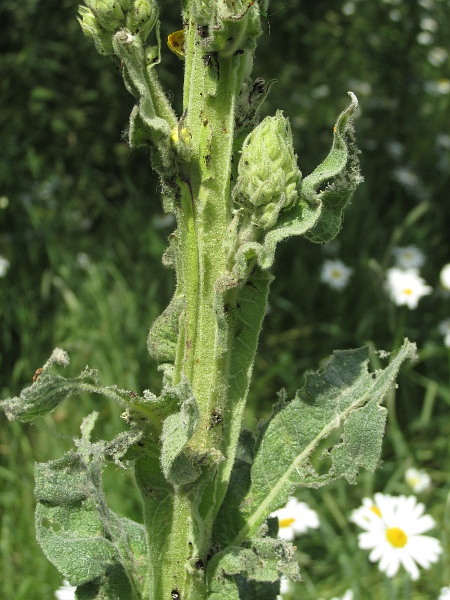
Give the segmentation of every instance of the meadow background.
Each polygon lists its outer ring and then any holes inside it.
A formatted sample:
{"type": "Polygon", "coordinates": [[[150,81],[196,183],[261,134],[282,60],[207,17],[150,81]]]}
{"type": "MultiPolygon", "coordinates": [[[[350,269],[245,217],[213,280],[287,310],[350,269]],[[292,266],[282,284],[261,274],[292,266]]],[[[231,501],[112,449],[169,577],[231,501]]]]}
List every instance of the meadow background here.
{"type": "MultiPolygon", "coordinates": [[[[249,426],[268,413],[280,387],[292,395],[302,384],[305,371],[316,370],[333,349],[370,345],[374,349],[394,350],[405,335],[419,345],[419,361],[402,369],[398,388],[386,399],[390,411],[381,467],[374,475],[363,473],[356,487],[342,481],[319,490],[301,490],[298,495],[320,514],[321,528],[296,540],[303,579],[291,597],[304,600],[330,599],[353,587],[357,599],[435,599],[443,585],[450,585],[450,352],[438,327],[450,314],[450,294],[439,285],[439,270],[450,261],[450,1],[442,0],[273,0],[265,17],[253,75],[275,80],[264,108],[264,115],[281,108],[291,120],[300,167],[305,176],[325,157],[331,143],[333,122],[348,102],[347,90],[357,93],[361,109],[356,125],[364,182],[356,192],[337,241],[323,246],[296,239],[283,243],[277,251],[274,282],[254,374],[246,420],[249,426]],[[433,483],[420,497],[438,524],[435,534],[445,546],[442,560],[413,584],[402,574],[391,580],[381,575],[357,544],[357,529],[347,518],[363,497],[378,492],[412,494],[403,477],[406,467],[423,467],[433,483]],[[420,300],[416,309],[395,305],[384,288],[386,270],[394,264],[393,247],[419,247],[426,259],[420,274],[434,291],[420,300]],[[347,286],[339,292],[320,280],[322,263],[336,257],[354,270],[347,286]]],[[[96,55],[91,40],[84,38],[76,20],[76,0],[0,0],[0,253],[10,264],[0,281],[0,398],[20,393],[57,345],[71,354],[70,374],[77,374],[86,364],[99,370],[100,381],[130,390],[159,389],[161,378],[145,347],[148,328],[169,301],[174,286],[173,273],[160,264],[174,222],[162,213],[158,184],[145,152],[128,150],[123,135],[133,103],[110,59],[96,55]]],[[[118,407],[96,398],[83,397],[66,401],[53,414],[32,425],[10,423],[0,414],[0,598],[7,600],[50,600],[62,580],[34,542],[33,464],[56,458],[71,448],[82,418],[95,408],[101,415],[95,434],[108,439],[123,427],[118,407]]],[[[120,514],[140,521],[140,503],[130,471],[105,470],[105,484],[110,506],[120,514]]],[[[183,63],[165,47],[158,74],[180,108],[183,63]]],[[[161,1],[162,38],[181,27],[178,0],[161,1]]],[[[372,368],[378,367],[374,351],[372,368]]]]}

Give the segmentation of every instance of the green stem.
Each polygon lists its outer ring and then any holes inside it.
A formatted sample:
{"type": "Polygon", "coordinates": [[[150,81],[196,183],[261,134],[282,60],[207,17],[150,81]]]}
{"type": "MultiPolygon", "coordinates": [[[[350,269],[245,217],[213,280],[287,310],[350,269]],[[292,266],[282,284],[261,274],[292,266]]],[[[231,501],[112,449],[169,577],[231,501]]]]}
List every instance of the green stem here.
{"type": "MultiPolygon", "coordinates": [[[[243,59],[241,55],[221,57],[216,54],[207,54],[195,23],[189,22],[186,32],[186,60],[183,128],[188,132],[191,155],[189,160],[179,168],[180,205],[177,211],[178,231],[177,276],[178,289],[185,297],[185,308],[181,318],[174,373],[174,384],[184,376],[188,378],[196,399],[200,416],[196,432],[190,442],[190,451],[196,455],[213,457],[211,468],[224,453],[223,427],[216,426],[228,409],[228,387],[230,358],[233,340],[233,330],[230,322],[224,328],[225,335],[219,330],[218,311],[223,311],[221,293],[217,287],[226,272],[226,256],[223,247],[231,217],[230,180],[236,100],[243,79],[243,59]]],[[[169,600],[175,588],[183,599],[202,599],[205,594],[204,584],[193,566],[198,559],[205,561],[209,547],[213,520],[226,489],[222,484],[220,495],[216,493],[221,478],[216,475],[206,489],[208,520],[194,514],[193,500],[184,489],[176,489],[174,497],[173,524],[162,564],[163,569],[161,598],[169,600]]],[[[230,461],[234,459],[234,447],[230,461]]]]}

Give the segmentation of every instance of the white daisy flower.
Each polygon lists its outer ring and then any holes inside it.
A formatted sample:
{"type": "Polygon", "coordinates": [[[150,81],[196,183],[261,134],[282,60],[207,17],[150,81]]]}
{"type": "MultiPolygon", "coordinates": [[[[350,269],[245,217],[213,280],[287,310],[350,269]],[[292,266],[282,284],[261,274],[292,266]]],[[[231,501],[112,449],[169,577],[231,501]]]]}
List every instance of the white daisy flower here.
{"type": "Polygon", "coordinates": [[[443,289],[450,291],[450,263],[448,263],[441,269],[440,276],[440,283],[443,289]]]}
{"type": "Polygon", "coordinates": [[[381,519],[373,520],[371,526],[366,526],[366,531],[358,535],[359,548],[371,550],[369,557],[370,562],[379,562],[379,569],[389,577],[395,576],[402,564],[413,580],[417,580],[420,575],[418,565],[426,569],[433,563],[437,561],[442,551],[441,543],[436,539],[422,534],[435,526],[435,523],[431,516],[423,514],[425,507],[423,503],[417,503],[417,499],[413,496],[408,497],[402,496],[394,497],[377,494],[376,506],[380,509],[381,519]]]}
{"type": "Polygon", "coordinates": [[[438,326],[438,329],[440,333],[444,336],[444,345],[450,348],[450,318],[443,320],[438,326]]]}
{"type": "Polygon", "coordinates": [[[401,269],[407,270],[410,269],[419,269],[424,264],[425,260],[425,256],[421,250],[417,247],[413,245],[403,247],[394,247],[393,252],[395,259],[396,266],[401,269]]]}
{"type": "Polygon", "coordinates": [[[298,501],[295,497],[291,497],[285,507],[274,512],[271,516],[278,518],[279,524],[279,528],[278,537],[291,542],[297,535],[304,533],[309,529],[314,529],[320,526],[318,514],[305,503],[298,501]]]}
{"type": "Polygon", "coordinates": [[[346,266],[343,262],[338,259],[330,260],[328,259],[323,262],[320,278],[322,282],[326,283],[331,287],[338,290],[342,290],[346,287],[354,270],[346,266]]]}
{"type": "Polygon", "coordinates": [[[406,305],[411,309],[415,309],[421,297],[432,293],[432,288],[426,284],[423,278],[421,278],[415,270],[404,270],[394,267],[387,270],[387,274],[386,285],[391,298],[397,306],[406,305]]]}
{"type": "Polygon", "coordinates": [[[417,42],[422,45],[428,46],[432,44],[434,40],[434,36],[428,31],[421,31],[416,37],[417,42]]]}
{"type": "Polygon", "coordinates": [[[438,24],[436,20],[429,17],[423,17],[420,22],[420,26],[422,30],[426,30],[431,32],[435,32],[438,28],[438,24]]]}
{"type": "Polygon", "coordinates": [[[9,269],[10,263],[7,259],[2,256],[0,256],[0,277],[4,277],[9,269]]]}
{"type": "Polygon", "coordinates": [[[446,586],[442,588],[441,587],[439,598],[438,596],[438,600],[450,600],[450,586],[446,586]]]}
{"type": "Polygon", "coordinates": [[[75,595],[76,587],[72,587],[66,580],[64,580],[62,585],[55,593],[55,598],[58,600],[75,600],[75,595]]]}
{"type": "Polygon", "coordinates": [[[280,581],[280,593],[277,597],[277,600],[282,600],[284,595],[286,595],[289,591],[290,586],[288,578],[282,577],[280,581]]]}
{"type": "Polygon", "coordinates": [[[441,47],[436,47],[431,49],[428,55],[428,60],[433,66],[437,67],[443,64],[448,58],[448,54],[447,50],[441,47]]]}
{"type": "Polygon", "coordinates": [[[363,498],[362,506],[352,512],[349,520],[356,524],[363,529],[371,529],[373,525],[380,522],[382,518],[381,512],[377,504],[377,498],[383,494],[375,494],[374,499],[367,498],[363,498]]]}
{"type": "Polygon", "coordinates": [[[348,589],[342,596],[336,597],[334,597],[330,600],[354,600],[354,595],[352,590],[350,589],[348,589]]]}
{"type": "Polygon", "coordinates": [[[405,470],[405,481],[411,488],[415,493],[419,493],[425,491],[430,487],[431,483],[431,478],[424,470],[420,470],[412,467],[405,470]]]}

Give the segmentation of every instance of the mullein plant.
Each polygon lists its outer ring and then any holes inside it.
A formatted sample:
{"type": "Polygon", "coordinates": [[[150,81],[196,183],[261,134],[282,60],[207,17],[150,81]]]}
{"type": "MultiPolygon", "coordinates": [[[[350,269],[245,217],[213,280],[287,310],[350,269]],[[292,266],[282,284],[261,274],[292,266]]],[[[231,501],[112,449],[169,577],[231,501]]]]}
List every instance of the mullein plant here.
{"type": "Polygon", "coordinates": [[[78,13],[83,33],[93,38],[97,51],[110,56],[120,68],[127,90],[136,98],[128,130],[129,145],[149,147],[152,166],[160,176],[164,211],[176,214],[176,227],[162,261],[176,271],[176,288],[173,298],[148,334],[148,348],[164,376],[160,395],[145,389],[142,394],[99,384],[96,371],[87,368],[78,376],[66,378],[54,371],[53,364],[69,365],[69,357],[57,348],[20,396],[1,402],[8,418],[28,422],[49,412],[67,397],[88,392],[116,400],[129,427],[110,441],[90,441],[97,414],[85,417],[74,449],[60,459],[35,466],[36,536],[46,555],[76,591],[77,600],[106,599],[199,600],[276,599],[280,579],[301,580],[292,542],[277,538],[278,521],[267,517],[284,506],[299,487],[316,488],[342,476],[353,484],[361,467],[373,471],[378,463],[386,415],[381,403],[404,360],[414,356],[414,345],[406,341],[383,371],[368,372],[368,349],[336,351],[319,373],[308,374],[305,385],[291,400],[281,391],[269,419],[251,431],[243,430],[241,424],[269,288],[277,243],[289,237],[302,235],[314,242],[329,242],[340,229],[343,209],[361,180],[352,123],[357,104],[355,95],[335,123],[331,152],[311,174],[303,179],[297,164],[289,122],[280,111],[259,122],[258,113],[270,86],[262,79],[250,79],[256,44],[268,3],[263,0],[182,0],[182,30],[169,35],[168,45],[185,62],[182,116],[177,116],[159,82],[157,68],[161,60],[160,21],[155,0],[87,0],[78,13]],[[102,489],[101,473],[106,459],[133,468],[143,501],[143,525],[118,516],[108,508],[102,489]],[[328,450],[312,456],[319,444],[328,450]]]}

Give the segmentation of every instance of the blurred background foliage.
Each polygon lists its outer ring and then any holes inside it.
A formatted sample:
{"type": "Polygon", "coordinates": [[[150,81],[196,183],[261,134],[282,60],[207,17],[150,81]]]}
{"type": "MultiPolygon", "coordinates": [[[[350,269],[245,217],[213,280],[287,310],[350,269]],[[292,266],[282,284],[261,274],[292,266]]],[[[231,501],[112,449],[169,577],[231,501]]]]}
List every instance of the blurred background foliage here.
{"type": "MultiPolygon", "coordinates": [[[[450,141],[449,0],[271,0],[258,50],[253,75],[275,80],[264,108],[264,115],[281,108],[291,121],[301,170],[306,176],[329,152],[335,118],[348,103],[347,90],[358,94],[361,110],[356,124],[364,180],[346,213],[344,227],[336,242],[319,247],[295,238],[279,247],[269,309],[256,364],[247,424],[267,413],[281,386],[291,394],[302,384],[304,371],[315,370],[334,349],[365,345],[392,351],[405,334],[420,345],[419,363],[403,370],[399,390],[387,400],[391,410],[382,469],[375,475],[362,475],[361,487],[353,488],[343,483],[304,496],[320,513],[324,525],[320,539],[312,536],[302,548],[303,599],[335,595],[353,584],[357,573],[361,598],[381,597],[378,572],[365,561],[354,567],[355,536],[343,517],[364,495],[377,491],[404,492],[400,478],[411,463],[427,467],[433,478],[432,514],[442,522],[449,485],[448,469],[450,422],[449,353],[436,326],[449,315],[449,297],[438,288],[439,271],[450,259],[449,226],[450,141]],[[428,257],[421,273],[434,290],[415,310],[393,306],[382,286],[386,268],[392,264],[392,247],[414,244],[428,257]],[[349,286],[341,293],[320,282],[320,267],[326,257],[337,257],[354,270],[349,286]]],[[[133,101],[124,88],[119,73],[108,59],[98,56],[76,22],[76,0],[1,0],[2,35],[0,39],[0,254],[11,263],[0,283],[0,397],[19,393],[57,345],[69,351],[73,375],[88,365],[99,370],[101,382],[132,390],[159,389],[160,376],[145,347],[148,328],[169,301],[174,285],[173,273],[162,267],[161,257],[174,222],[162,213],[158,183],[144,151],[130,151],[123,137],[133,101]]],[[[109,438],[122,427],[118,408],[88,397],[66,403],[35,427],[9,422],[0,414],[0,598],[15,600],[42,600],[51,598],[61,579],[34,543],[33,462],[54,459],[71,447],[82,417],[95,408],[102,413],[95,433],[109,438]]],[[[105,484],[111,506],[121,514],[140,520],[140,503],[129,471],[105,470],[105,484]]],[[[180,109],[183,63],[165,48],[159,75],[176,108],[180,109]]],[[[449,566],[442,566],[414,591],[414,598],[436,597],[439,586],[450,583],[449,566]]],[[[161,1],[162,39],[181,26],[178,0],[161,1]]],[[[385,598],[407,598],[391,584],[385,598]]]]}

